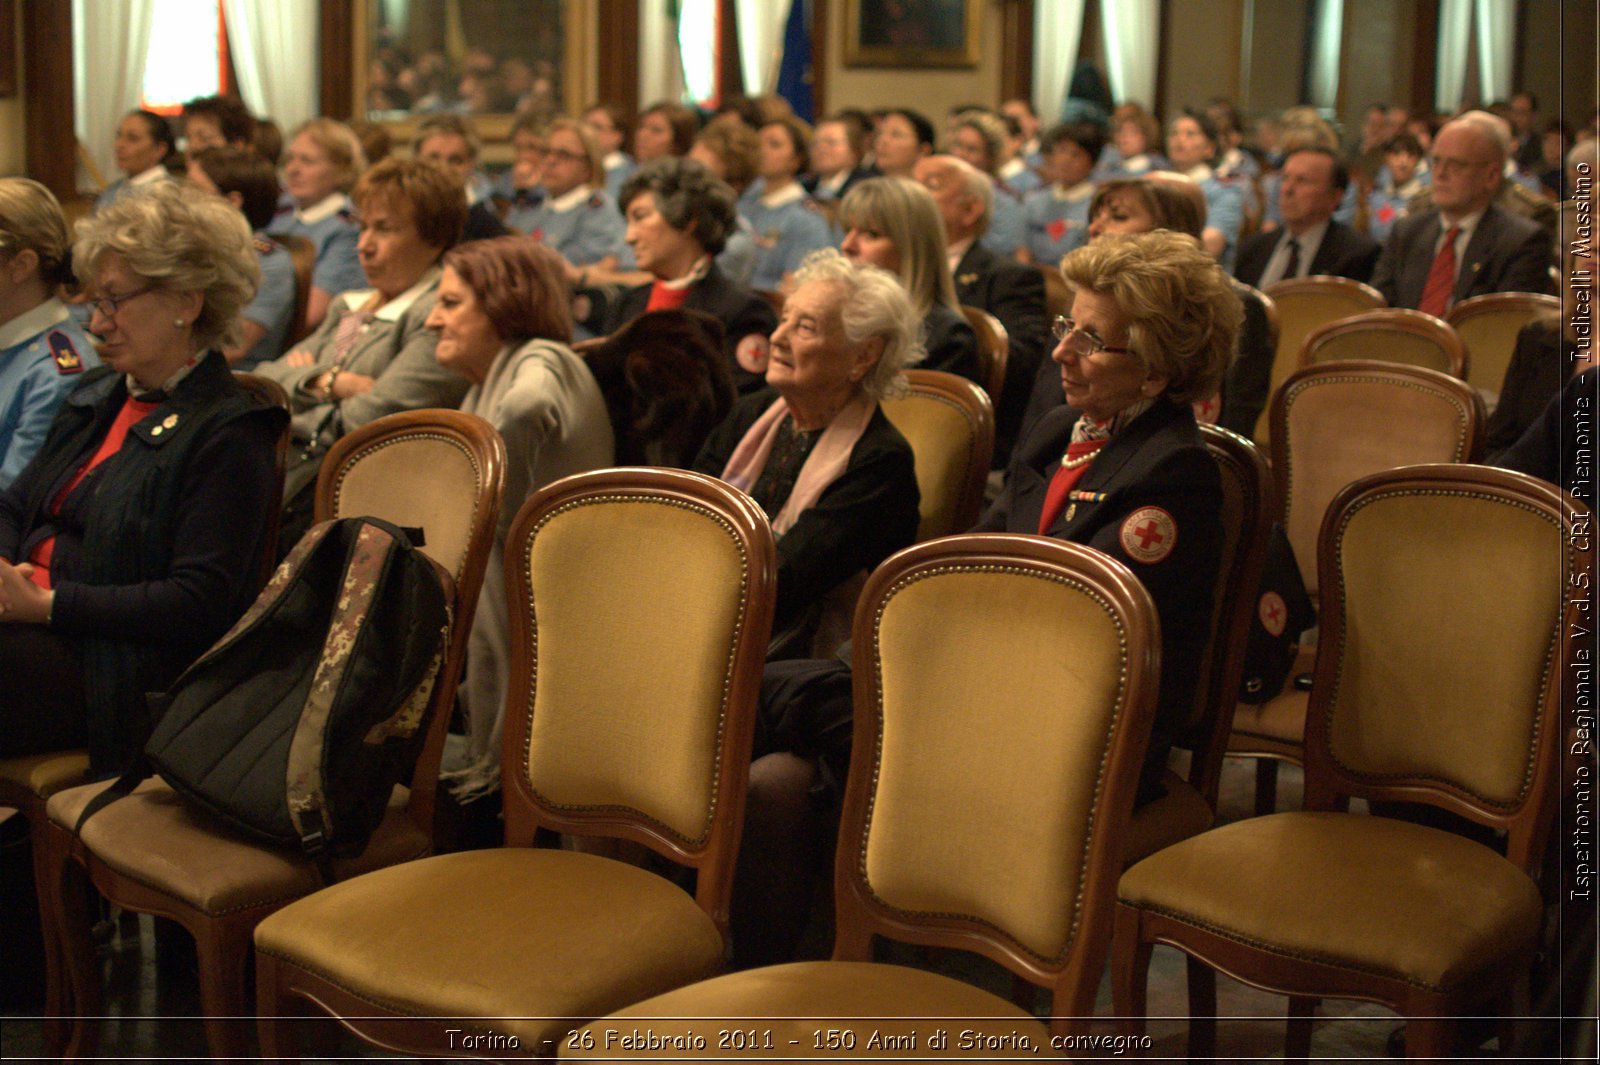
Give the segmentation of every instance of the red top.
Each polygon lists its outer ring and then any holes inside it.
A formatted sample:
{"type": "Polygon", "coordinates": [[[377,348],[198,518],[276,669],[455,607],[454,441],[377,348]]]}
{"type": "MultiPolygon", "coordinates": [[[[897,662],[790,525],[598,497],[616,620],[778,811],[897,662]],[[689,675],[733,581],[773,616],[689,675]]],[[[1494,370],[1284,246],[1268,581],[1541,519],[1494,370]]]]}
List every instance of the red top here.
{"type": "Polygon", "coordinates": [[[1105,439],[1072,442],[1069,446],[1066,457],[1050,482],[1040,518],[1038,533],[1045,536],[1065,508],[1068,494],[1091,464],[1092,458],[1106,443],[1105,439]],[[1068,465],[1079,459],[1084,460],[1079,464],[1068,465]]]}
{"type": "Polygon", "coordinates": [[[659,280],[653,283],[646,309],[646,312],[679,308],[686,302],[691,286],[669,287],[663,282],[659,280]]]}
{"type": "MultiPolygon", "coordinates": [[[[160,401],[142,401],[129,396],[107,432],[99,447],[54,499],[48,509],[52,516],[59,515],[65,500],[90,471],[114,455],[120,450],[131,427],[153,412],[160,405],[160,401]]],[[[55,539],[51,537],[39,543],[30,555],[29,561],[34,567],[31,580],[46,591],[51,588],[49,570],[55,539]]]]}

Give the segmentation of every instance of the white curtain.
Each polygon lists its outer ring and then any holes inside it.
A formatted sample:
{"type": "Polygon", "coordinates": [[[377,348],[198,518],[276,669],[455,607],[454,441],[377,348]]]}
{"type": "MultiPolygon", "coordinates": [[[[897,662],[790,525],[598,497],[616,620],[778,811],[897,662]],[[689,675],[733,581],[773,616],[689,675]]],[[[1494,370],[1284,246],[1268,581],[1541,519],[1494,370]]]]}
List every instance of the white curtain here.
{"type": "Polygon", "coordinates": [[[1515,31],[1515,0],[1477,0],[1475,24],[1480,77],[1480,96],[1485,102],[1509,99],[1513,91],[1512,80],[1513,54],[1515,31]]]}
{"type": "Polygon", "coordinates": [[[1116,103],[1137,102],[1152,112],[1160,106],[1155,98],[1159,36],[1159,0],[1101,0],[1110,86],[1116,103]]]}
{"type": "MultiPolygon", "coordinates": [[[[108,183],[121,176],[116,169],[112,149],[118,118],[140,105],[154,6],[151,0],[124,0],[94,3],[80,0],[72,5],[75,134],[97,166],[103,179],[108,183]]],[[[79,184],[86,192],[93,188],[93,182],[79,184]]]]}
{"type": "Polygon", "coordinates": [[[671,0],[642,0],[639,10],[639,76],[637,105],[641,110],[661,100],[680,101],[685,94],[684,80],[677,43],[677,30],[673,15],[671,0]]]}
{"type": "Polygon", "coordinates": [[[710,99],[716,92],[717,58],[717,37],[716,0],[681,0],[679,7],[678,48],[682,64],[683,78],[691,102],[699,103],[710,99]]]}
{"type": "Polygon", "coordinates": [[[1316,11],[1308,86],[1311,104],[1328,114],[1337,108],[1341,57],[1343,0],[1318,0],[1316,11]]]}
{"type": "Polygon", "coordinates": [[[746,95],[770,94],[775,90],[781,61],[784,36],[793,0],[735,0],[738,47],[746,95]]]}
{"type": "Polygon", "coordinates": [[[286,133],[320,113],[318,94],[318,6],[316,0],[275,0],[271,4],[253,0],[224,0],[224,12],[241,98],[254,115],[271,117],[286,133]]]}
{"type": "Polygon", "coordinates": [[[1047,128],[1058,121],[1079,51],[1085,0],[1053,0],[1034,5],[1034,56],[1032,103],[1042,125],[1047,128]]]}
{"type": "Polygon", "coordinates": [[[1473,0],[1441,0],[1439,11],[1439,23],[1436,64],[1435,110],[1452,115],[1459,108],[1465,85],[1467,60],[1471,30],[1473,0]]]}

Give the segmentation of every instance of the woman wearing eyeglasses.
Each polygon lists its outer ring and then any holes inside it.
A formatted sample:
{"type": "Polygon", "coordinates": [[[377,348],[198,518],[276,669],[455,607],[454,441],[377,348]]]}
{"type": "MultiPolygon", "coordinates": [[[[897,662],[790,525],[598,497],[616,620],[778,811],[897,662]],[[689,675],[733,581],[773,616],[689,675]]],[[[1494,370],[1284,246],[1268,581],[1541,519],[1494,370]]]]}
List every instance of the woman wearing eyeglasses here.
{"type": "Polygon", "coordinates": [[[252,235],[242,215],[224,200],[165,182],[120,198],[80,225],[74,260],[91,294],[91,330],[101,338],[104,366],[87,372],[62,406],[40,451],[0,499],[0,756],[88,746],[96,775],[119,772],[140,751],[152,724],[144,693],[163,690],[243,612],[257,588],[265,531],[276,500],[275,445],[287,415],[239,388],[219,348],[235,341],[240,311],[254,295],[260,276],[252,235]]]}
{"type": "Polygon", "coordinates": [[[613,269],[624,246],[624,224],[615,201],[605,188],[605,172],[599,146],[589,128],[577,119],[557,118],[546,127],[542,187],[528,202],[517,202],[504,219],[511,228],[535,237],[567,260],[573,280],[581,282],[584,268],[613,269]]]}

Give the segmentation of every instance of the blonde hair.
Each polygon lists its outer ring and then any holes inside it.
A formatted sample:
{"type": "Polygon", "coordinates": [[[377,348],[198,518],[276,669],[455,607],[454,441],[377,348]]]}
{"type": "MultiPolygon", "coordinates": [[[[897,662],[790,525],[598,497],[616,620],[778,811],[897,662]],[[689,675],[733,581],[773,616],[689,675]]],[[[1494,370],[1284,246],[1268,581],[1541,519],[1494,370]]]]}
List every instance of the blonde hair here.
{"type": "Polygon", "coordinates": [[[794,276],[795,287],[809,283],[832,284],[841,291],[839,311],[847,340],[858,345],[875,336],[886,342],[881,356],[860,383],[861,388],[878,400],[901,393],[905,387],[904,369],[923,360],[926,354],[921,337],[921,319],[901,283],[887,271],[874,265],[852,263],[834,248],[815,250],[806,256],[794,276]]]}
{"type": "Polygon", "coordinates": [[[938,206],[926,188],[908,178],[882,177],[865,180],[854,186],[840,203],[838,216],[841,229],[870,228],[890,238],[900,258],[899,275],[919,315],[925,317],[934,305],[941,304],[954,312],[959,309],[946,251],[947,236],[938,206]]]}
{"type": "Polygon", "coordinates": [[[72,279],[68,261],[69,239],[64,215],[57,199],[43,184],[27,178],[0,178],[0,255],[9,259],[24,250],[32,249],[39,258],[38,275],[47,286],[69,284],[72,279]]]}
{"type": "Polygon", "coordinates": [[[564,117],[557,117],[549,122],[545,128],[544,135],[547,145],[551,136],[556,132],[564,130],[578,137],[588,160],[589,176],[582,184],[586,187],[593,189],[604,187],[605,179],[604,158],[600,150],[598,141],[589,127],[579,119],[564,117]]]}
{"type": "Polygon", "coordinates": [[[203,305],[192,327],[192,335],[201,348],[239,343],[239,313],[254,297],[261,279],[258,257],[249,227],[242,213],[222,197],[203,195],[188,181],[159,182],[124,195],[77,224],[77,240],[73,252],[79,275],[92,279],[107,254],[116,254],[131,272],[153,286],[178,292],[200,291],[203,305]]]}
{"type": "Polygon", "coordinates": [[[1112,299],[1129,322],[1129,348],[1149,370],[1169,379],[1165,395],[1171,402],[1183,404],[1215,394],[1229,365],[1243,317],[1243,307],[1226,274],[1193,237],[1170,230],[1155,231],[1101,240],[1072,251],[1061,263],[1061,275],[1073,289],[1086,289],[1112,299]]]}
{"type": "Polygon", "coordinates": [[[322,117],[309,120],[296,128],[290,138],[290,142],[304,134],[325,153],[338,176],[338,189],[347,194],[367,167],[366,157],[359,138],[347,125],[334,119],[322,117]]]}

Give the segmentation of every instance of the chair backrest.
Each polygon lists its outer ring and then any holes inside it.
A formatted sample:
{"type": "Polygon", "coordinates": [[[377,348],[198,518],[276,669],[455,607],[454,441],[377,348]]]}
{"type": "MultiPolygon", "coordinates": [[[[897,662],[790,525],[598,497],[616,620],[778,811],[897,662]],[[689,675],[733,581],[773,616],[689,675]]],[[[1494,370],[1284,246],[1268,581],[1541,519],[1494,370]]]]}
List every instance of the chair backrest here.
{"type": "Polygon", "coordinates": [[[754,293],[768,303],[775,313],[781,317],[786,299],[785,295],[781,292],[768,289],[754,289],[754,293]]]}
{"type": "Polygon", "coordinates": [[[1046,296],[1046,310],[1049,322],[1058,316],[1064,316],[1069,313],[1072,301],[1072,290],[1061,274],[1057,264],[1040,264],[1038,267],[1044,279],[1046,296]]]}
{"type": "Polygon", "coordinates": [[[620,468],[570,476],[542,488],[525,503],[508,533],[506,550],[511,656],[502,773],[507,845],[530,845],[538,829],[632,840],[697,871],[696,900],[725,933],[758,691],[770,633],[776,586],[776,547],[766,518],[747,496],[714,478],[677,470],[620,468]]]}
{"type": "MultiPolygon", "coordinates": [[[[1278,282],[1267,287],[1263,294],[1272,299],[1278,315],[1279,329],[1269,387],[1275,391],[1287,377],[1299,368],[1301,350],[1306,338],[1321,325],[1387,306],[1383,296],[1374,288],[1350,279],[1325,275],[1315,275],[1302,278],[1278,282]]],[[[1261,440],[1267,427],[1265,410],[1256,428],[1256,437],[1261,440]]]]}
{"type": "Polygon", "coordinates": [[[962,305],[960,310],[977,336],[981,381],[982,386],[996,409],[1000,405],[1009,353],[1009,339],[1007,331],[999,319],[980,308],[962,305]]]}
{"type": "Polygon", "coordinates": [[[874,937],[974,951],[1053,991],[1056,1017],[1089,1017],[1109,946],[1115,885],[1159,681],[1159,640],[1153,600],[1126,566],[1086,546],[1038,537],[970,534],[912,546],[885,561],[870,577],[855,619],[853,751],[835,866],[836,960],[869,960],[874,937]]]}
{"type": "MultiPolygon", "coordinates": [[[[278,406],[288,413],[292,413],[289,394],[277,382],[261,376],[244,373],[235,373],[235,380],[241,387],[267,404],[278,406]]],[[[281,519],[281,508],[273,507],[267,516],[261,567],[258,576],[258,586],[264,586],[274,571],[279,554],[278,541],[281,519]]],[[[281,499],[292,425],[286,421],[275,445],[275,483],[277,487],[274,499],[281,499]]]]}
{"type": "Polygon", "coordinates": [[[1452,306],[1444,319],[1454,329],[1468,353],[1469,367],[1467,377],[1469,384],[1483,392],[1496,395],[1501,391],[1520,330],[1540,315],[1561,313],[1561,302],[1557,296],[1529,293],[1492,293],[1465,300],[1452,306]]]}
{"type": "Polygon", "coordinates": [[[912,369],[906,373],[909,386],[906,395],[882,401],[883,412],[912,446],[921,501],[918,541],[963,532],[975,523],[982,508],[984,487],[993,450],[994,434],[993,406],[987,394],[967,379],[942,371],[912,369]]]}
{"type": "Polygon", "coordinates": [[[429,731],[412,775],[409,813],[419,826],[432,833],[438,769],[472,621],[500,510],[506,460],[504,444],[497,432],[484,419],[454,410],[430,409],[386,415],[339,438],[323,461],[316,486],[314,521],[350,516],[375,516],[399,526],[423,529],[423,550],[454,578],[451,632],[431,701],[429,731]]]}
{"type": "Polygon", "coordinates": [[[1256,613],[1269,535],[1277,510],[1270,467],[1262,450],[1246,438],[1216,426],[1202,425],[1199,429],[1221,477],[1223,534],[1214,599],[1210,639],[1196,688],[1196,701],[1179,741],[1193,753],[1188,780],[1215,810],[1222,764],[1237,702],[1252,619],[1256,613]]]}
{"type": "Polygon", "coordinates": [[[1282,521],[1309,593],[1317,597],[1316,542],[1328,504],[1348,483],[1371,474],[1409,464],[1477,461],[1485,419],[1481,397],[1463,382],[1431,370],[1378,362],[1350,362],[1319,365],[1293,374],[1272,398],[1271,461],[1282,521]]]}
{"type": "Polygon", "coordinates": [[[1319,562],[1324,590],[1316,672],[1308,709],[1305,768],[1307,809],[1340,808],[1345,797],[1427,803],[1507,833],[1507,857],[1531,874],[1537,870],[1554,810],[1563,736],[1561,689],[1579,647],[1592,642],[1592,620],[1579,613],[1589,593],[1566,594],[1589,586],[1594,555],[1587,508],[1550,484],[1521,474],[1478,466],[1416,466],[1367,477],[1338,493],[1323,527],[1319,562]]]}
{"type": "Polygon", "coordinates": [[[291,234],[276,234],[271,238],[289,253],[295,282],[295,301],[293,313],[285,339],[285,351],[310,333],[307,323],[308,304],[316,258],[316,247],[307,237],[291,234]]]}
{"type": "Polygon", "coordinates": [[[1467,349],[1446,322],[1420,311],[1400,308],[1383,308],[1322,326],[1306,338],[1301,354],[1301,367],[1333,361],[1364,360],[1390,362],[1435,370],[1463,380],[1468,376],[1467,349]]]}

